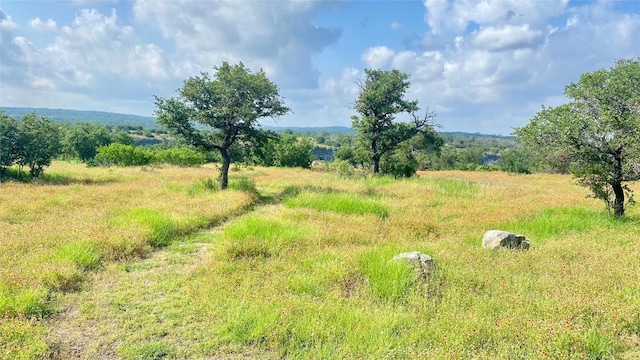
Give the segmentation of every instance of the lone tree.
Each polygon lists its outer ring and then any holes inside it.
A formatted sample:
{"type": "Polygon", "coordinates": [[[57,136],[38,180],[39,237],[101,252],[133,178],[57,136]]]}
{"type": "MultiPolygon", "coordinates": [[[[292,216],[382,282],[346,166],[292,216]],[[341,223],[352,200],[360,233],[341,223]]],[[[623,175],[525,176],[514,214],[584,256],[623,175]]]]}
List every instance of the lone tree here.
{"type": "Polygon", "coordinates": [[[16,141],[16,161],[21,170],[25,165],[30,168],[29,173],[32,178],[36,178],[42,175],[45,167],[50,165],[53,159],[58,156],[62,148],[61,141],[62,133],[60,126],[47,117],[41,116],[37,116],[34,111],[23,115],[18,125],[18,129],[16,141]]]}
{"type": "Polygon", "coordinates": [[[373,165],[373,174],[380,173],[380,163],[384,156],[393,152],[403,142],[423,133],[433,137],[433,132],[435,113],[426,111],[423,117],[416,116],[419,109],[417,100],[411,101],[404,100],[405,94],[410,84],[408,75],[396,69],[389,71],[365,69],[366,79],[357,83],[360,90],[359,95],[353,107],[361,116],[352,116],[352,126],[357,132],[357,140],[367,150],[373,165]],[[411,122],[394,122],[397,114],[405,113],[410,114],[411,122]]]}
{"type": "Polygon", "coordinates": [[[590,189],[594,197],[605,201],[608,210],[612,207],[614,211],[614,218],[624,216],[625,193],[632,201],[631,190],[623,183],[640,179],[640,59],[618,60],[613,68],[582,74],[577,83],[572,83],[565,87],[565,93],[572,101],[567,104],[552,108],[543,108],[526,126],[516,129],[515,133],[529,150],[536,151],[542,155],[552,164],[556,162],[568,167],[568,171],[578,178],[580,184],[590,189]]]}
{"type": "Polygon", "coordinates": [[[185,80],[177,98],[163,99],[155,96],[157,122],[171,133],[196,147],[205,151],[219,151],[223,160],[220,177],[220,185],[223,190],[228,187],[228,172],[231,161],[230,148],[236,144],[248,145],[257,143],[265,138],[263,131],[259,128],[258,119],[265,117],[277,117],[287,113],[291,110],[284,105],[277,86],[269,80],[263,71],[253,74],[241,63],[233,65],[224,62],[220,67],[213,67],[216,72],[213,77],[202,71],[201,76],[193,77],[185,80]],[[196,123],[209,127],[209,131],[204,129],[196,123]]]}

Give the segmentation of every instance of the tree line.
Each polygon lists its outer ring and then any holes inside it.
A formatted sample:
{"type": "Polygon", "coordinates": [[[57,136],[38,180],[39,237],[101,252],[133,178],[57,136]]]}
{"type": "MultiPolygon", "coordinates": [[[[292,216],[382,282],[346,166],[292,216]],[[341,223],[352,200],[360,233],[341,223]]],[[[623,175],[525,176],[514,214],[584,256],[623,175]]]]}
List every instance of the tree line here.
{"type": "MultiPolygon", "coordinates": [[[[583,74],[577,82],[565,86],[565,93],[572,102],[553,108],[543,108],[527,125],[515,130],[516,139],[521,145],[498,147],[492,155],[474,146],[456,146],[437,133],[436,114],[427,107],[422,110],[418,101],[405,99],[410,86],[409,75],[396,70],[365,69],[365,79],[358,82],[359,93],[352,106],[356,113],[351,119],[355,136],[342,136],[335,157],[346,164],[367,169],[374,175],[383,174],[399,177],[410,177],[420,169],[500,170],[523,173],[535,171],[549,171],[571,173],[618,217],[623,216],[625,199],[632,201],[631,190],[626,183],[640,179],[640,59],[618,60],[614,67],[583,74]]],[[[169,162],[189,152],[221,161],[220,186],[224,190],[228,185],[229,166],[234,160],[269,166],[292,166],[309,167],[313,158],[314,143],[307,137],[299,137],[292,133],[278,134],[260,127],[259,120],[266,117],[276,118],[292,111],[286,106],[277,86],[268,79],[263,70],[253,73],[241,63],[233,65],[224,61],[212,74],[205,72],[185,80],[176,97],[155,99],[157,122],[183,147],[163,156],[169,162]]],[[[60,140],[62,130],[46,118],[30,113],[18,121],[2,114],[0,125],[0,172],[15,164],[29,167],[31,176],[38,176],[62,150],[88,163],[118,164],[118,158],[127,158],[119,165],[129,165],[157,161],[162,150],[150,154],[127,143],[120,133],[108,134],[87,124],[67,129],[64,145],[60,140]]],[[[331,146],[332,139],[316,138],[317,143],[331,146]]]]}

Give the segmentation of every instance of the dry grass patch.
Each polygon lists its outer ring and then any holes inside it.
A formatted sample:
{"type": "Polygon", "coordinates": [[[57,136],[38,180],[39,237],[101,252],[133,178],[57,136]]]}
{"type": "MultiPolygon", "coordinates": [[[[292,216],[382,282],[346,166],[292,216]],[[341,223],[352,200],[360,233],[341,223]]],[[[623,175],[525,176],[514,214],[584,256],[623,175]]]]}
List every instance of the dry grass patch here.
{"type": "MultiPolygon", "coordinates": [[[[210,193],[203,184],[212,174],[202,169],[133,171],[122,176],[129,180],[90,186],[111,188],[100,195],[117,192],[118,212],[86,206],[97,219],[107,219],[102,228],[117,231],[128,239],[158,239],[164,250],[144,259],[115,264],[105,260],[105,247],[82,236],[69,248],[45,242],[39,261],[52,258],[74,269],[97,266],[103,270],[89,273],[91,287],[61,297],[69,312],[58,321],[52,317],[49,341],[88,356],[134,358],[238,358],[244,355],[259,358],[426,358],[439,359],[466,358],[489,359],[540,358],[582,359],[633,358],[640,350],[640,298],[636,285],[640,274],[640,209],[629,207],[626,220],[608,219],[602,203],[585,198],[586,192],[567,177],[556,175],[513,176],[508,174],[452,172],[421,173],[419,178],[396,181],[388,178],[345,180],[326,173],[294,169],[237,170],[234,176],[252,179],[263,204],[214,230],[184,237],[203,217],[236,211],[255,199],[251,192],[210,193]],[[532,240],[529,252],[490,251],[481,248],[482,233],[494,228],[522,232],[532,240]],[[437,265],[429,277],[420,279],[407,265],[390,261],[395,253],[418,250],[434,257],[437,265]],[[330,206],[347,199],[349,210],[372,204],[386,212],[348,210],[330,206]],[[77,337],[69,343],[59,340],[70,333],[77,337]],[[101,262],[94,263],[93,251],[99,251],[101,262]],[[184,241],[163,241],[176,237],[184,241]]],[[[36,222],[48,217],[32,209],[48,207],[39,202],[11,212],[12,221],[36,222]]],[[[78,202],[92,196],[84,185],[78,185],[78,202]]],[[[32,259],[14,243],[12,256],[32,259]]],[[[40,337],[35,329],[29,342],[37,346],[40,337]]],[[[51,237],[64,238],[59,228],[51,237]]],[[[64,205],[65,195],[54,200],[64,205]]]]}
{"type": "MultiPolygon", "coordinates": [[[[87,168],[79,164],[56,162],[48,169],[48,179],[35,183],[6,182],[1,184],[0,227],[4,230],[0,241],[0,276],[3,280],[0,286],[0,312],[13,316],[38,317],[46,316],[54,310],[56,298],[60,292],[81,290],[87,271],[100,267],[106,261],[129,259],[145,256],[154,247],[167,245],[176,238],[241,213],[256,202],[255,195],[244,191],[206,192],[191,196],[184,188],[195,182],[215,176],[215,169],[150,168],[132,169],[108,168],[87,168]]],[[[20,353],[8,352],[16,356],[20,353]]]]}

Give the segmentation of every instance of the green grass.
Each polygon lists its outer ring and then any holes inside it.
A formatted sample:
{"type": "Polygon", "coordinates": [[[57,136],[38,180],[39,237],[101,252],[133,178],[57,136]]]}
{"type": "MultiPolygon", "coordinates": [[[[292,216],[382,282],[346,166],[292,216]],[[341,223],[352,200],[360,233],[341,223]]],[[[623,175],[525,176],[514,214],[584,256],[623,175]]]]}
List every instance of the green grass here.
{"type": "Polygon", "coordinates": [[[297,196],[286,200],[285,203],[287,207],[294,208],[308,208],[320,211],[329,211],[342,214],[355,215],[361,215],[372,214],[384,218],[388,216],[388,208],[379,202],[374,200],[362,199],[357,195],[353,194],[324,194],[302,193],[297,196]]]}
{"type": "Polygon", "coordinates": [[[414,289],[419,279],[417,278],[415,268],[403,261],[394,261],[393,256],[398,253],[397,249],[391,248],[382,248],[363,254],[360,258],[358,262],[360,269],[373,295],[385,301],[393,303],[400,303],[406,301],[406,299],[414,289]]]}
{"type": "Polygon", "coordinates": [[[434,192],[445,197],[452,197],[456,198],[461,197],[473,197],[478,191],[478,186],[474,183],[467,180],[435,178],[424,178],[420,181],[430,185],[434,192]]]}
{"type": "Polygon", "coordinates": [[[211,177],[211,169],[111,170],[123,173],[68,172],[70,177],[96,179],[107,175],[121,180],[99,185],[56,185],[39,194],[42,185],[11,183],[2,194],[1,220],[13,242],[1,239],[0,276],[7,281],[0,287],[0,305],[11,312],[0,320],[0,357],[41,359],[56,351],[62,359],[78,352],[85,358],[159,359],[163,358],[360,359],[636,359],[640,354],[640,296],[638,289],[640,245],[639,208],[629,207],[625,220],[608,219],[602,205],[590,199],[567,177],[555,175],[510,176],[498,173],[437,172],[399,181],[384,178],[340,179],[330,173],[277,168],[240,169],[232,175],[250,180],[240,190],[187,192],[190,186],[211,177]],[[480,247],[483,232],[497,228],[522,233],[533,241],[528,252],[488,251],[480,247]],[[420,276],[411,265],[391,260],[398,252],[421,251],[433,256],[437,265],[428,276],[420,276]],[[113,254],[136,254],[113,245],[147,249],[139,256],[117,257],[113,254]],[[115,202],[120,207],[103,214],[103,208],[115,202]],[[30,218],[20,223],[2,219],[30,218]],[[69,217],[73,220],[56,227],[57,223],[69,217]],[[76,214],[76,205],[86,207],[76,214]]]}

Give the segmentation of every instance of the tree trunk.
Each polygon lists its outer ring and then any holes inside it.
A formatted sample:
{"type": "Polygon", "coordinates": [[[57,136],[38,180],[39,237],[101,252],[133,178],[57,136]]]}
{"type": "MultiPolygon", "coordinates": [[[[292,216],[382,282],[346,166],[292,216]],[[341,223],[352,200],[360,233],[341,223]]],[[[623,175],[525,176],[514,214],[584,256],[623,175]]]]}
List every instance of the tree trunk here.
{"type": "Polygon", "coordinates": [[[220,177],[220,186],[221,190],[223,190],[227,189],[228,185],[228,174],[231,161],[231,159],[227,149],[220,149],[220,152],[223,160],[220,177]]]}
{"type": "Polygon", "coordinates": [[[615,196],[613,207],[614,211],[614,217],[617,218],[624,216],[624,190],[621,183],[619,182],[611,185],[615,196]]]}
{"type": "Polygon", "coordinates": [[[621,150],[619,150],[614,153],[613,157],[614,171],[614,175],[613,180],[611,184],[615,197],[614,206],[613,204],[614,212],[614,217],[617,218],[624,216],[624,190],[622,186],[623,174],[622,167],[622,163],[621,150]]]}
{"type": "Polygon", "coordinates": [[[372,158],[373,162],[373,173],[374,175],[379,173],[380,156],[375,156],[372,158]]]}

